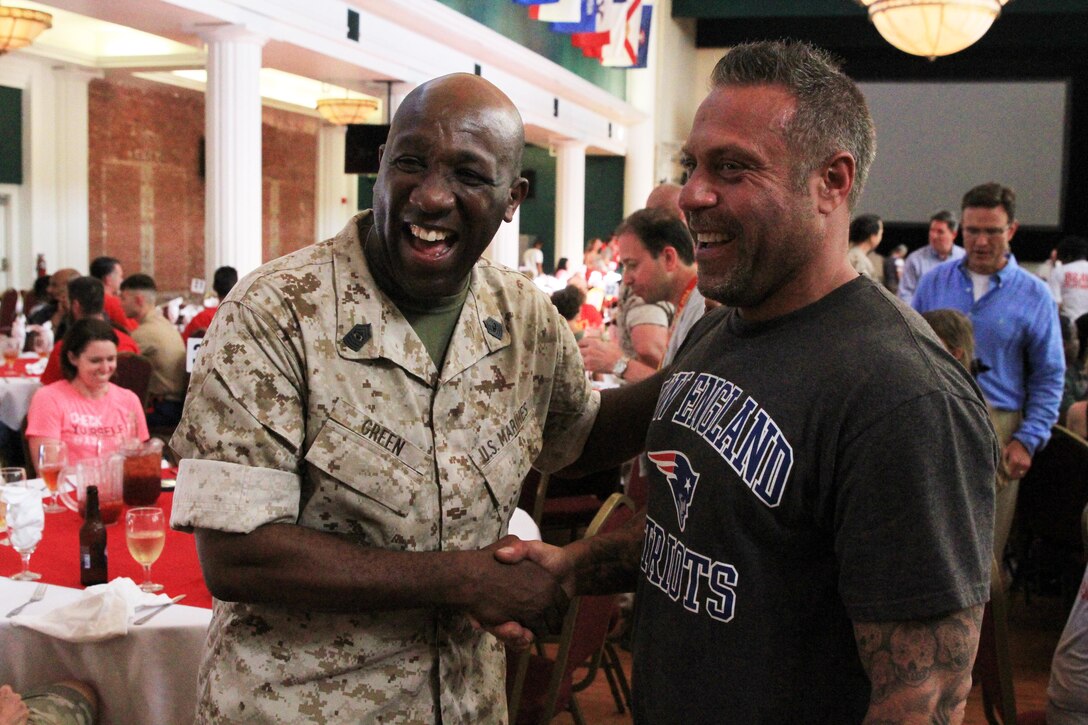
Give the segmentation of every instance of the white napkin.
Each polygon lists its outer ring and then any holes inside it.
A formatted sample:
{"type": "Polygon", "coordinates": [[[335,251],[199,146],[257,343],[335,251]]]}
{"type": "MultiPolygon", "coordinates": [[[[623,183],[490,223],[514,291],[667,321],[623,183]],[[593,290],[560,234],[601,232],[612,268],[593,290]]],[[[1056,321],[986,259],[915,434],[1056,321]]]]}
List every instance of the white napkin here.
{"type": "Polygon", "coordinates": [[[48,362],[48,358],[42,358],[33,363],[28,363],[25,368],[27,375],[32,376],[39,376],[44,373],[48,362]]]}
{"type": "Polygon", "coordinates": [[[42,498],[47,492],[43,479],[31,479],[27,487],[11,485],[0,486],[0,497],[7,505],[6,521],[10,540],[14,548],[24,551],[36,546],[41,539],[45,520],[42,498]]]}
{"type": "Polygon", "coordinates": [[[88,587],[81,598],[69,604],[58,607],[42,615],[17,615],[9,619],[12,623],[30,628],[60,639],[72,642],[96,642],[127,634],[130,622],[135,616],[137,606],[151,606],[168,603],[171,599],[168,595],[144,593],[131,578],[119,577],[105,584],[88,587]]]}

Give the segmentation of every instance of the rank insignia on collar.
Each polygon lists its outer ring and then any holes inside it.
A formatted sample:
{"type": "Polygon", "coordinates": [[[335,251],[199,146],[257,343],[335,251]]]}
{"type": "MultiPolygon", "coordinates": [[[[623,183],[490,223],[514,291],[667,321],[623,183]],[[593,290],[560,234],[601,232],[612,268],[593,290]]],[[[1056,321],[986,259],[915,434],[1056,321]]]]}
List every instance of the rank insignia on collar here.
{"type": "Polygon", "coordinates": [[[487,332],[496,339],[501,340],[503,337],[504,332],[502,323],[491,316],[484,321],[484,326],[487,332]]]}
{"type": "Polygon", "coordinates": [[[357,324],[343,337],[343,343],[353,351],[358,352],[371,338],[371,324],[357,324]]]}

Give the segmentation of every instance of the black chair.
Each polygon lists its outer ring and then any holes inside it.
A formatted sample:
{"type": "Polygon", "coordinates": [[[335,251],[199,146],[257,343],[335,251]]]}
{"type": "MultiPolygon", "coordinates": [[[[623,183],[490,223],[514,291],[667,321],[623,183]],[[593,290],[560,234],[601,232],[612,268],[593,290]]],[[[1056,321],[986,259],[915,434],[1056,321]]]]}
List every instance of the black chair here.
{"type": "Polygon", "coordinates": [[[1018,495],[1016,519],[1016,548],[1018,556],[1017,585],[1023,588],[1027,597],[1039,592],[1055,589],[1070,601],[1079,587],[1085,565],[1085,552],[1083,546],[1081,513],[1088,502],[1088,442],[1063,426],[1054,426],[1050,440],[1034,457],[1031,468],[1021,481],[1018,495]]]}

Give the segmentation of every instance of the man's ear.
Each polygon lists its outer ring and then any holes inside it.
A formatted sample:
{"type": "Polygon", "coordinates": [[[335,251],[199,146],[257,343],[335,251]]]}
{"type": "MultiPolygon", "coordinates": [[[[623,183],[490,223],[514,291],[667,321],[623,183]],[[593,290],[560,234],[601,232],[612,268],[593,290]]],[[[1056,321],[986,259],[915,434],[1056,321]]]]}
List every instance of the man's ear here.
{"type": "Polygon", "coordinates": [[[822,167],[817,190],[817,207],[823,213],[827,214],[846,202],[853,186],[856,170],[855,160],[851,154],[841,151],[832,156],[822,167]]]}
{"type": "Polygon", "coordinates": [[[1008,239],[1010,243],[1015,234],[1019,227],[1019,222],[1014,220],[1010,222],[1008,234],[1008,239]]]}
{"type": "Polygon", "coordinates": [[[503,220],[510,223],[513,219],[514,213],[527,196],[529,187],[529,183],[527,178],[519,177],[514,180],[509,188],[509,194],[503,220]]]}
{"type": "Polygon", "coordinates": [[[665,269],[668,271],[672,271],[677,266],[678,260],[678,255],[676,250],[673,246],[666,245],[662,250],[660,254],[663,258],[665,269]]]}

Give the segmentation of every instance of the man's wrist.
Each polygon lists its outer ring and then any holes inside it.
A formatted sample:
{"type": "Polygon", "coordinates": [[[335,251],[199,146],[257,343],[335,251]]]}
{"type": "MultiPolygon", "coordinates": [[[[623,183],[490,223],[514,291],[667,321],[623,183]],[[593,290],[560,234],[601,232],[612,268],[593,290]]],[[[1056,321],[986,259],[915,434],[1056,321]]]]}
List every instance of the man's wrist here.
{"type": "Polygon", "coordinates": [[[622,355],[613,366],[611,370],[611,374],[622,379],[628,368],[631,358],[626,355],[622,355]]]}

